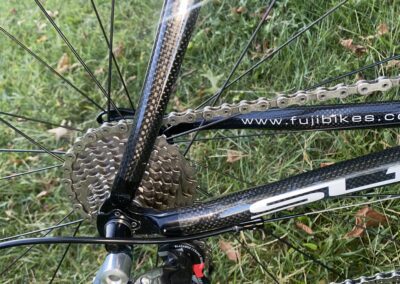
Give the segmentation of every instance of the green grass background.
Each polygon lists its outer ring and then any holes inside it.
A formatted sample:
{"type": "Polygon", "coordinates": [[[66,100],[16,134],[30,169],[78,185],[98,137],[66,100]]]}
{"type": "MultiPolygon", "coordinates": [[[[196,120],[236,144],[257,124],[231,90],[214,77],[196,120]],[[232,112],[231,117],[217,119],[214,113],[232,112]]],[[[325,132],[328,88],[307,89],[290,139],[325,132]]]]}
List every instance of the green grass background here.
{"type": "MultiPolygon", "coordinates": [[[[352,0],[337,12],[315,27],[227,91],[221,101],[232,102],[264,96],[273,98],[278,93],[304,89],[325,79],[360,67],[399,52],[400,10],[399,0],[352,0]],[[366,48],[366,53],[358,56],[341,45],[340,39],[350,39],[366,48]],[[387,24],[389,32],[381,36],[375,36],[380,24],[387,24]]],[[[323,163],[337,162],[396,145],[399,141],[398,129],[297,133],[281,135],[277,133],[260,138],[219,140],[194,144],[189,157],[203,166],[197,166],[200,186],[216,196],[246,188],[251,184],[264,184],[319,167],[323,163]],[[226,163],[228,150],[241,151],[245,156],[234,164],[226,163]]],[[[348,277],[390,270],[400,266],[397,238],[400,204],[395,201],[374,204],[374,209],[387,215],[390,224],[371,229],[363,238],[350,239],[343,236],[355,225],[354,214],[361,206],[265,225],[269,230],[348,277]],[[299,220],[311,227],[315,234],[309,235],[294,226],[299,220]]],[[[176,95],[171,100],[170,110],[180,110],[196,106],[215,92],[222,84],[258,22],[267,2],[246,0],[236,1],[212,0],[205,3],[187,53],[176,95]],[[236,12],[238,7],[245,7],[241,13],[236,12]]],[[[96,126],[95,118],[98,111],[76,92],[48,71],[19,47],[0,33],[0,110],[59,123],[65,121],[82,129],[96,126]]],[[[325,283],[344,278],[332,273],[270,235],[257,232],[243,232],[236,236],[226,235],[208,240],[213,252],[214,283],[271,283],[270,278],[239,242],[247,243],[249,250],[283,283],[325,283]],[[219,240],[228,241],[240,256],[237,262],[229,260],[219,246],[219,240]]],[[[61,170],[51,170],[42,173],[0,181],[0,238],[46,227],[56,223],[72,209],[60,183],[61,170]]],[[[136,103],[138,99],[150,52],[162,1],[123,1],[116,1],[115,44],[123,49],[118,61],[136,103]]],[[[47,10],[57,14],[56,22],[105,87],[107,77],[107,49],[89,1],[42,1],[47,10]]],[[[77,61],[32,1],[22,0],[0,1],[0,24],[54,67],[65,52],[73,65],[77,61]]],[[[269,48],[277,47],[297,31],[317,18],[339,1],[296,1],[282,0],[276,5],[268,22],[264,25],[239,69],[237,75],[259,60],[269,48]]],[[[1,275],[1,283],[48,283],[66,246],[35,246],[35,247],[11,269],[1,275]]],[[[104,259],[105,251],[102,246],[73,245],[55,278],[55,283],[89,283],[104,259]]],[[[0,154],[0,176],[57,164],[54,159],[45,154],[0,154]]],[[[59,140],[49,131],[50,126],[3,117],[48,148],[66,150],[81,133],[73,132],[59,140]]],[[[63,74],[103,106],[107,102],[82,68],[78,67],[63,74]]],[[[137,275],[155,265],[155,247],[135,247],[133,273],[137,275]]],[[[37,148],[7,127],[0,125],[0,148],[37,148]]],[[[371,79],[381,75],[392,76],[398,74],[398,68],[385,65],[341,81],[349,84],[360,78],[371,79]]],[[[360,198],[332,200],[309,206],[308,211],[360,203],[371,199],[360,198]]],[[[0,252],[0,272],[25,249],[13,248],[0,252]]],[[[398,89],[387,93],[345,100],[355,102],[397,99],[398,89]]],[[[114,75],[112,96],[119,106],[129,107],[118,79],[114,75]]],[[[97,0],[98,8],[108,30],[110,1],[97,0]]],[[[233,131],[203,132],[199,137],[242,135],[253,132],[240,130],[233,131]]],[[[96,235],[96,229],[89,223],[84,223],[79,235],[96,235]]],[[[54,231],[51,235],[71,235],[74,227],[54,231]]],[[[396,192],[398,185],[379,190],[383,192],[396,192]]],[[[303,212],[301,208],[284,214],[303,212]]],[[[71,219],[80,218],[76,213],[71,219]]]]}

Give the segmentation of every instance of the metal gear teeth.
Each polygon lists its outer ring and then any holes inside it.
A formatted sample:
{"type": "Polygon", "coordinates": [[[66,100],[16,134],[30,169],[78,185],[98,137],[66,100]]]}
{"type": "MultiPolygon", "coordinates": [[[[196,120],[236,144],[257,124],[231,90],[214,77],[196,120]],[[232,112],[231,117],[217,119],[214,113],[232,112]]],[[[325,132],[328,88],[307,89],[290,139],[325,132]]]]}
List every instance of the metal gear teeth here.
{"type": "MultiPolygon", "coordinates": [[[[94,219],[105,200],[109,197],[111,187],[119,166],[132,124],[132,120],[121,120],[117,122],[107,122],[96,129],[89,129],[83,137],[77,138],[73,146],[66,154],[63,169],[64,177],[62,181],[65,186],[68,195],[74,204],[74,208],[78,209],[86,217],[94,219]]],[[[194,170],[180,153],[177,146],[168,143],[165,136],[159,136],[157,140],[138,191],[134,200],[142,206],[157,209],[167,209],[187,205],[192,203],[195,195],[197,184],[194,170]]]]}

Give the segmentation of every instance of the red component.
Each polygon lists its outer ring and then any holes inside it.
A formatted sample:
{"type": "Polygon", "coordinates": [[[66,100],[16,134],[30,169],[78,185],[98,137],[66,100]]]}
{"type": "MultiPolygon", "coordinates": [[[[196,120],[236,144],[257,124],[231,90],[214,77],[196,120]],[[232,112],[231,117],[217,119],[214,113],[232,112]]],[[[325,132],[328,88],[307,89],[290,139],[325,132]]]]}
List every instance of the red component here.
{"type": "Polygon", "coordinates": [[[205,263],[202,263],[198,264],[194,264],[193,267],[192,265],[194,274],[197,278],[201,278],[204,277],[204,273],[203,272],[205,265],[205,263]]]}

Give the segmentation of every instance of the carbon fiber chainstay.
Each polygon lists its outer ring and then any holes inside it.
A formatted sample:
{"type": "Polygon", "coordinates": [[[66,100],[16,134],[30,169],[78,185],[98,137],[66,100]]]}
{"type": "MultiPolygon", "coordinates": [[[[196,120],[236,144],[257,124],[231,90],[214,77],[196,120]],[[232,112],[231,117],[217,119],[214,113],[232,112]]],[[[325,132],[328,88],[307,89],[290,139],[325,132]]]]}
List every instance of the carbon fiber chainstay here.
{"type": "Polygon", "coordinates": [[[195,206],[165,211],[161,213],[149,212],[143,214],[154,223],[160,233],[171,236],[191,235],[223,228],[238,226],[256,220],[265,215],[281,211],[290,208],[330,198],[400,182],[400,147],[395,147],[383,151],[356,158],[294,176],[280,181],[227,195],[195,206]]]}

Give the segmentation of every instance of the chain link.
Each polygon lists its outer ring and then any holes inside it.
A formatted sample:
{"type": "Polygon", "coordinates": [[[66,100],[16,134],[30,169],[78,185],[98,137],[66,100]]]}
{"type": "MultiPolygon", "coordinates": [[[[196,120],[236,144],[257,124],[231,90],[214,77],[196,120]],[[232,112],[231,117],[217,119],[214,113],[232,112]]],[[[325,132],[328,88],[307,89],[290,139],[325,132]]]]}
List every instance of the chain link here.
{"type": "Polygon", "coordinates": [[[320,102],[336,98],[346,98],[352,95],[360,95],[365,96],[377,91],[386,92],[400,85],[400,75],[395,77],[379,77],[373,80],[362,80],[358,81],[354,84],[349,85],[339,84],[333,87],[328,88],[322,87],[309,91],[298,91],[295,93],[287,95],[283,94],[279,94],[275,99],[270,99],[262,97],[252,101],[243,100],[236,104],[223,103],[222,105],[213,107],[207,106],[202,109],[197,110],[189,109],[183,112],[171,112],[165,117],[163,122],[164,126],[174,126],[183,123],[191,123],[203,119],[207,121],[211,120],[217,117],[221,117],[225,118],[239,114],[245,114],[250,112],[265,111],[272,108],[283,108],[294,105],[303,105],[308,102],[315,101],[320,102]]]}
{"type": "Polygon", "coordinates": [[[333,282],[330,284],[378,284],[389,283],[393,284],[396,283],[400,283],[400,270],[393,270],[395,271],[376,273],[375,275],[369,276],[362,276],[356,279],[348,279],[342,282],[333,282]]]}

